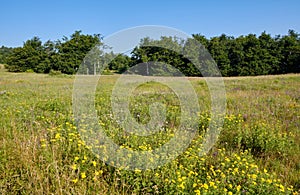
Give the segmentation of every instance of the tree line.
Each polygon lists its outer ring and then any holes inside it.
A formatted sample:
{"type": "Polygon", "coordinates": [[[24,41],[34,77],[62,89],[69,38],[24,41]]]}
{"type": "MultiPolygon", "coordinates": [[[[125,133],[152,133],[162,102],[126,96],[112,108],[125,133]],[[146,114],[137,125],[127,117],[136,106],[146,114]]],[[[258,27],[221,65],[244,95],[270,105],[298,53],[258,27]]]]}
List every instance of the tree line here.
{"type": "Polygon", "coordinates": [[[35,37],[25,42],[22,47],[13,48],[3,61],[6,65],[4,66],[11,72],[20,72],[33,71],[39,73],[48,73],[52,70],[59,71],[66,74],[74,74],[78,68],[79,65],[86,54],[96,43],[100,42],[101,38],[99,34],[93,35],[85,35],[81,34],[81,31],[76,31],[69,37],[63,37],[62,40],[53,41],[49,40],[44,43],[43,44],[39,37],[35,37]]]}
{"type": "MultiPolygon", "coordinates": [[[[119,54],[111,52],[105,52],[108,46],[103,45],[101,34],[87,35],[82,34],[81,31],[76,31],[69,37],[63,37],[62,40],[42,42],[37,36],[25,41],[22,47],[10,48],[2,46],[0,49],[0,63],[4,63],[9,72],[22,72],[31,71],[39,73],[48,73],[52,70],[67,74],[74,74],[79,71],[83,74],[96,74],[103,71],[110,72],[122,73],[127,70],[138,72],[144,75],[160,75],[166,72],[173,72],[174,76],[179,73],[164,64],[170,64],[186,76],[202,76],[201,71],[191,62],[196,60],[201,64],[208,57],[202,56],[205,47],[215,61],[220,71],[223,76],[246,76],[293,73],[300,73],[300,35],[293,30],[289,30],[287,35],[277,35],[273,37],[265,32],[263,32],[258,36],[254,34],[249,34],[245,36],[234,37],[223,34],[209,39],[200,34],[192,34],[193,39],[198,41],[202,44],[201,48],[195,45],[192,39],[185,40],[181,40],[175,37],[162,37],[158,40],[153,40],[146,37],[142,39],[139,45],[132,50],[131,55],[119,54]],[[142,64],[139,69],[131,69],[137,64],[142,64]]],[[[210,71],[208,66],[207,70],[210,71]]]]}

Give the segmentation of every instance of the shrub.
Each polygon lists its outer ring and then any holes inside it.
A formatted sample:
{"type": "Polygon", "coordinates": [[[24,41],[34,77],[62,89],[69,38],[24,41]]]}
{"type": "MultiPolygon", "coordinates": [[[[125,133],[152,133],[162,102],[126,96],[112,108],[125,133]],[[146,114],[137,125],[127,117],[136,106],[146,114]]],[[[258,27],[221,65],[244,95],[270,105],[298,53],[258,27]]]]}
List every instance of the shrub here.
{"type": "Polygon", "coordinates": [[[61,71],[57,70],[50,69],[52,70],[49,71],[49,75],[53,76],[56,75],[61,75],[62,74],[61,71]]]}

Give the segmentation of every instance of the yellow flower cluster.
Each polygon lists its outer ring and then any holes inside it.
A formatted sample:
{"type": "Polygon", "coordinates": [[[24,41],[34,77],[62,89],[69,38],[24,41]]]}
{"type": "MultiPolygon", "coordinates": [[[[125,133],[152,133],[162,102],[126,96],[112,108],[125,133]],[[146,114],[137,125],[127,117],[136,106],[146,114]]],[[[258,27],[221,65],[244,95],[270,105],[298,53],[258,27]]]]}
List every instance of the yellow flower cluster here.
{"type": "MultiPolygon", "coordinates": [[[[294,192],[293,187],[285,187],[280,181],[276,179],[276,176],[271,174],[265,169],[260,170],[251,155],[249,151],[245,150],[244,152],[234,153],[228,151],[224,148],[216,149],[206,156],[199,156],[200,148],[202,147],[203,135],[199,135],[197,138],[193,139],[190,147],[178,158],[177,158],[164,167],[160,167],[156,170],[148,170],[134,169],[133,173],[123,170],[125,167],[117,169],[115,176],[124,180],[140,181],[142,183],[152,180],[161,185],[162,189],[170,190],[176,192],[191,194],[238,194],[242,192],[261,194],[267,194],[273,192],[286,194],[290,194],[294,192]]],[[[78,182],[90,179],[94,181],[102,178],[104,171],[108,166],[87,153],[91,147],[99,148],[105,153],[106,149],[105,145],[100,144],[96,140],[94,146],[87,146],[81,139],[76,127],[69,122],[64,123],[66,124],[48,130],[49,134],[48,138],[41,139],[41,146],[44,147],[62,144],[72,152],[73,158],[70,168],[73,174],[72,183],[78,184],[78,182]],[[49,144],[46,140],[50,140],[49,144]]],[[[173,132],[167,132],[160,144],[155,145],[153,140],[142,139],[142,141],[138,140],[137,136],[124,135],[123,138],[128,141],[122,144],[120,149],[126,149],[129,151],[146,151],[151,150],[168,140],[170,137],[174,136],[173,132]]],[[[226,120],[233,121],[240,120],[240,116],[237,117],[229,115],[226,120]]],[[[132,158],[132,154],[129,152],[127,158],[132,158]]],[[[158,155],[156,160],[154,157],[149,163],[159,159],[158,155]]],[[[109,136],[116,136],[118,133],[113,133],[109,136]]],[[[88,130],[84,130],[83,132],[90,133],[88,130]]],[[[109,172],[105,174],[113,174],[109,172]]],[[[107,160],[109,155],[107,153],[107,160]]]]}

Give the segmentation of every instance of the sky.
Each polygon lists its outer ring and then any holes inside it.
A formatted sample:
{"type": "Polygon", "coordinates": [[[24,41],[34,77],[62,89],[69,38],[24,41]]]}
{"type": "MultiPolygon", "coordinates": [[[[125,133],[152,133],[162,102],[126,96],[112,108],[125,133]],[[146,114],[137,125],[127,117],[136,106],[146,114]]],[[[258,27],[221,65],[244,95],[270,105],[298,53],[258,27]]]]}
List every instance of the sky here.
{"type": "Polygon", "coordinates": [[[252,33],[259,34],[264,31],[274,36],[278,34],[285,35],[290,28],[300,33],[300,0],[207,0],[203,1],[199,0],[153,0],[149,1],[135,0],[67,0],[0,0],[0,45],[12,47],[22,46],[25,41],[35,36],[40,37],[42,41],[62,39],[63,36],[69,36],[77,30],[81,30],[83,34],[101,34],[104,38],[121,30],[137,26],[146,25],[160,25],[175,28],[188,34],[193,34],[200,33],[208,38],[221,35],[223,33],[235,37],[252,33]]]}

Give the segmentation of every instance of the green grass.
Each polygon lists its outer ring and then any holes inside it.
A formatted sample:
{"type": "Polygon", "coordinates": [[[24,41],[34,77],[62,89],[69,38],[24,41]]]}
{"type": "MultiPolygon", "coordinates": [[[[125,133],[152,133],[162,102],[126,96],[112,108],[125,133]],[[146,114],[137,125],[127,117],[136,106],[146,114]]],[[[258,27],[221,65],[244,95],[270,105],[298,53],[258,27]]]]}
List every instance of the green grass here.
{"type": "MultiPolygon", "coordinates": [[[[72,107],[72,95],[74,76],[58,75],[51,76],[42,74],[26,73],[8,73],[4,69],[0,69],[0,109],[0,194],[7,194],[156,194],[287,194],[300,193],[300,74],[270,76],[225,78],[227,98],[227,112],[223,128],[217,143],[207,155],[199,157],[199,152],[210,117],[210,97],[204,78],[189,78],[199,98],[200,111],[198,115],[199,124],[198,133],[186,151],[170,162],[165,165],[152,170],[137,170],[132,171],[107,165],[100,160],[91,152],[90,147],[102,146],[101,144],[87,145],[81,140],[73,118],[72,107]]],[[[105,133],[119,145],[131,151],[145,151],[160,147],[171,139],[178,128],[180,116],[180,103],[175,94],[166,86],[153,82],[146,83],[138,87],[130,100],[129,107],[132,116],[142,124],[146,124],[150,119],[149,105],[158,101],[166,105],[166,121],[163,126],[162,130],[151,136],[142,137],[125,132],[112,116],[110,97],[113,87],[119,75],[108,75],[101,77],[95,97],[99,123],[104,129],[105,133]]],[[[137,164],[139,159],[135,159],[137,164]]]]}

